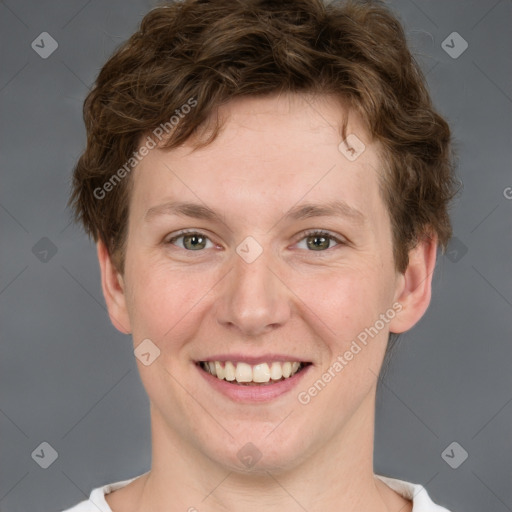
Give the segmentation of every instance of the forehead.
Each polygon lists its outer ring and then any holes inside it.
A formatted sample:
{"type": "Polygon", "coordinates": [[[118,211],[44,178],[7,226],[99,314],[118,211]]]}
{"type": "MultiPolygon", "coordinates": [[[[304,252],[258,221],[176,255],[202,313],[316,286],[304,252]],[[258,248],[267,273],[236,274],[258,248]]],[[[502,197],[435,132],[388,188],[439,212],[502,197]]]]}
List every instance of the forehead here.
{"type": "MultiPolygon", "coordinates": [[[[153,149],[137,166],[133,175],[134,183],[131,207],[139,217],[155,206],[167,200],[184,198],[229,212],[260,216],[271,213],[273,207],[280,211],[289,209],[302,201],[312,203],[341,200],[357,209],[376,210],[380,199],[379,180],[382,165],[376,143],[371,142],[362,121],[354,111],[348,112],[334,97],[326,96],[306,97],[302,95],[289,94],[270,97],[236,99],[221,107],[218,113],[222,121],[222,130],[214,141],[205,147],[194,150],[191,141],[171,150],[153,149]],[[347,132],[350,141],[364,144],[364,151],[355,159],[348,158],[345,145],[341,145],[341,123],[348,116],[347,132]]],[[[378,215],[377,210],[366,213],[378,215]]]]}

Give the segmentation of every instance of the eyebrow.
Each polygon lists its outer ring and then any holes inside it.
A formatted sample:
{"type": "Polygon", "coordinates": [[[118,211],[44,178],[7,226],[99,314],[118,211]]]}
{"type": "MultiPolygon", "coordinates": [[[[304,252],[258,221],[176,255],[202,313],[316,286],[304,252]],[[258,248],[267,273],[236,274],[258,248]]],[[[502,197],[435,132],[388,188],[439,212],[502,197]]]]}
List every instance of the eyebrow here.
{"type": "MultiPolygon", "coordinates": [[[[334,216],[347,218],[360,226],[366,222],[366,218],[363,213],[347,204],[346,202],[338,200],[320,204],[304,203],[293,207],[287,212],[286,212],[281,220],[285,219],[300,220],[315,217],[334,216]]],[[[152,207],[147,210],[144,218],[147,223],[160,215],[173,215],[213,221],[224,222],[218,213],[206,206],[195,203],[176,201],[170,201],[165,203],[152,207]]]]}

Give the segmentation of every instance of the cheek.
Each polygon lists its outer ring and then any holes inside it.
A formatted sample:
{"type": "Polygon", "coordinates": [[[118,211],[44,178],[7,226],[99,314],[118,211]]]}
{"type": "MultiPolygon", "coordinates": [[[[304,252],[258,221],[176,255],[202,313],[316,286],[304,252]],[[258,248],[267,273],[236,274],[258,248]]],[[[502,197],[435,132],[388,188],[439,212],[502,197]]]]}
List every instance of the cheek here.
{"type": "Polygon", "coordinates": [[[333,273],[322,279],[315,278],[315,287],[304,280],[301,295],[308,297],[304,311],[311,309],[307,320],[311,325],[314,321],[318,345],[323,351],[319,364],[320,370],[304,382],[298,396],[299,403],[307,405],[305,413],[315,416],[314,411],[318,411],[318,415],[327,415],[326,424],[335,425],[344,418],[350,417],[361,402],[375,384],[381,367],[387,343],[388,323],[382,322],[381,315],[390,310],[392,297],[388,282],[378,268],[367,267],[363,270],[357,271],[353,268],[344,272],[333,273]]]}
{"type": "Polygon", "coordinates": [[[194,319],[201,310],[201,304],[206,298],[215,281],[208,273],[193,273],[185,271],[172,269],[167,265],[151,265],[146,262],[135,264],[131,268],[132,274],[129,313],[132,321],[134,336],[153,338],[160,342],[167,341],[171,338],[175,339],[178,333],[183,333],[185,327],[188,331],[194,323],[194,319]]]}
{"type": "Polygon", "coordinates": [[[356,336],[361,330],[373,324],[388,307],[389,291],[388,285],[382,280],[380,269],[367,266],[363,269],[349,268],[335,269],[322,275],[316,275],[310,278],[301,277],[296,282],[299,297],[304,297],[305,310],[310,310],[310,314],[317,317],[316,323],[321,327],[327,339],[331,339],[333,344],[342,344],[356,336]]]}

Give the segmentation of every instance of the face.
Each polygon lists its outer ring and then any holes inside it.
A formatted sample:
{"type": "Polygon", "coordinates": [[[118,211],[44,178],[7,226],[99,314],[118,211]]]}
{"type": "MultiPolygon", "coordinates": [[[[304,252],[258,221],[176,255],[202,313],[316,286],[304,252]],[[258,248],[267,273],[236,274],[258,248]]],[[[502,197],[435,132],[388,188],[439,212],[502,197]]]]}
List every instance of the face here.
{"type": "MultiPolygon", "coordinates": [[[[225,125],[215,142],[195,152],[190,144],[171,150],[152,149],[134,171],[124,276],[119,276],[120,289],[106,294],[112,321],[129,326],[136,347],[144,340],[161,353],[149,366],[136,362],[151,403],[154,433],[178,441],[197,457],[208,459],[231,469],[243,467],[242,455],[262,456],[257,468],[291,468],[325,450],[349,431],[360,428],[364,410],[370,407],[389,332],[401,332],[418,320],[427,305],[412,300],[409,274],[397,274],[393,260],[391,223],[378,186],[383,164],[354,112],[350,114],[347,133],[355,134],[367,147],[355,160],[340,150],[340,119],[347,114],[332,97],[284,96],[235,100],[220,109],[225,125]]],[[[425,250],[411,259],[411,279],[419,281],[425,268],[425,250]]],[[[103,280],[109,269],[102,263],[103,280]]]]}

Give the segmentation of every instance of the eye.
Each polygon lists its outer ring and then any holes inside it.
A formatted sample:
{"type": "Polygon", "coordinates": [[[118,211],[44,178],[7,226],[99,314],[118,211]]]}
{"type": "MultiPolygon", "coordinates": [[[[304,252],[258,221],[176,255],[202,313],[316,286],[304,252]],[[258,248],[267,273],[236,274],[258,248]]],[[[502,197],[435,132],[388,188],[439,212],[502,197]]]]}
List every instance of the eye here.
{"type": "Polygon", "coordinates": [[[168,244],[172,244],[189,251],[197,251],[202,249],[209,248],[213,247],[213,244],[209,238],[200,232],[195,232],[191,231],[189,232],[183,232],[173,237],[166,242],[168,244]],[[179,240],[182,239],[182,245],[174,243],[179,240]],[[206,246],[209,242],[210,246],[206,246]]]}
{"type": "MultiPolygon", "coordinates": [[[[332,247],[332,241],[337,245],[344,245],[343,241],[328,232],[319,230],[313,230],[303,234],[303,238],[297,244],[299,248],[306,249],[317,252],[324,252],[332,247]],[[305,240],[305,246],[300,247],[301,242],[305,240]]],[[[167,244],[177,245],[179,247],[188,251],[199,251],[203,249],[212,248],[214,245],[210,239],[201,232],[191,231],[184,231],[167,240],[167,244]],[[181,243],[177,242],[181,239],[181,243]]]]}
{"type": "Polygon", "coordinates": [[[335,241],[334,242],[338,245],[342,245],[345,243],[328,232],[316,230],[304,233],[303,238],[299,241],[301,242],[305,239],[305,246],[298,248],[304,248],[309,249],[313,251],[321,252],[331,248],[331,242],[335,241]]]}

